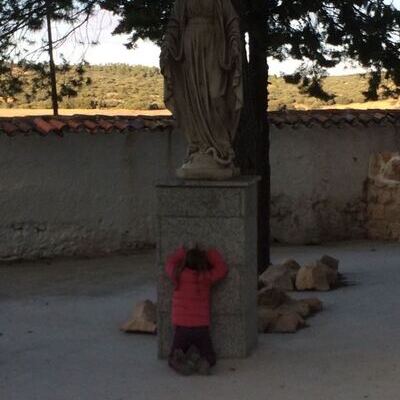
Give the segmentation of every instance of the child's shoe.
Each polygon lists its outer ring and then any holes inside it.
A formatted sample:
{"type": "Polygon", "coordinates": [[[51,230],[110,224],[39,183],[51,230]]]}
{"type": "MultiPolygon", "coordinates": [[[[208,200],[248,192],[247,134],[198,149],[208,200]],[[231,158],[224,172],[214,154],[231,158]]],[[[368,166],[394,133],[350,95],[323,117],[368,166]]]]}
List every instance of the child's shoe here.
{"type": "Polygon", "coordinates": [[[195,372],[196,372],[201,375],[210,375],[211,373],[211,367],[209,363],[205,358],[201,357],[197,347],[196,347],[192,345],[188,350],[186,353],[186,356],[187,362],[193,370],[195,372]]]}
{"type": "Polygon", "coordinates": [[[175,350],[169,360],[169,365],[177,372],[182,375],[188,376],[189,375],[193,374],[194,370],[192,366],[187,362],[187,359],[185,354],[182,350],[178,349],[180,350],[175,350]]]}
{"type": "Polygon", "coordinates": [[[198,364],[200,360],[200,354],[196,346],[192,345],[188,350],[186,353],[186,360],[187,364],[191,367],[194,372],[196,372],[198,368],[198,364]]]}
{"type": "Polygon", "coordinates": [[[205,358],[201,358],[198,363],[197,366],[197,372],[201,375],[210,375],[211,373],[211,367],[209,363],[205,358]]]}

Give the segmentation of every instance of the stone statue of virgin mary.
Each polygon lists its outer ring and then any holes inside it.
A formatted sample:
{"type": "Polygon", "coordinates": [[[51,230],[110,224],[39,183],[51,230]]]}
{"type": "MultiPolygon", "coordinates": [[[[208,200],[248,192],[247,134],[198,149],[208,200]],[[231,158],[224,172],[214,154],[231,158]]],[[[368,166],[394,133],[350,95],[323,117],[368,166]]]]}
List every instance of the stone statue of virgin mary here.
{"type": "Polygon", "coordinates": [[[179,130],[183,132],[188,142],[187,157],[182,167],[177,172],[178,177],[189,179],[227,179],[235,175],[233,141],[237,130],[243,103],[241,36],[239,24],[239,18],[230,0],[176,0],[164,38],[160,59],[160,67],[165,80],[165,91],[164,98],[167,108],[174,114],[179,130]]]}

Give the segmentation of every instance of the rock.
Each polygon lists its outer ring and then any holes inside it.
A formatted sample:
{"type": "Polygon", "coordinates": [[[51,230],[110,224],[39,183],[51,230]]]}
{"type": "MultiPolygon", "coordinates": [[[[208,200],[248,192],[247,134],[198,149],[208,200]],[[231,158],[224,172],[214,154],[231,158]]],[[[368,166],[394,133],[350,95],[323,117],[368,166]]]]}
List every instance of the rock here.
{"type": "Polygon", "coordinates": [[[264,286],[268,288],[273,288],[285,291],[290,291],[294,290],[295,272],[293,278],[293,271],[287,266],[279,265],[275,265],[268,268],[264,273],[259,276],[259,281],[261,281],[264,286]]]}
{"type": "Polygon", "coordinates": [[[310,290],[314,288],[313,273],[313,265],[306,265],[301,267],[297,274],[296,279],[295,285],[297,290],[310,290]]]}
{"type": "Polygon", "coordinates": [[[264,333],[270,331],[275,324],[280,316],[279,312],[276,311],[272,309],[264,307],[258,307],[258,332],[260,333],[264,333]]]}
{"type": "Polygon", "coordinates": [[[272,309],[279,307],[282,304],[288,301],[291,298],[282,291],[274,288],[264,288],[259,291],[258,296],[258,305],[268,307],[272,309]]]}
{"type": "Polygon", "coordinates": [[[338,279],[338,271],[333,268],[319,261],[316,262],[316,267],[314,272],[317,277],[321,275],[325,277],[325,275],[328,282],[330,287],[334,286],[336,283],[338,279]]]}
{"type": "Polygon", "coordinates": [[[265,288],[259,291],[258,300],[258,329],[260,333],[269,332],[292,333],[301,327],[305,326],[305,318],[314,313],[322,310],[322,302],[316,298],[309,298],[298,300],[292,298],[282,291],[272,288],[265,288]]]}
{"type": "Polygon", "coordinates": [[[282,314],[291,313],[295,313],[299,314],[302,318],[306,318],[312,314],[311,308],[307,303],[296,300],[292,300],[290,301],[285,303],[279,306],[276,310],[276,311],[281,313],[282,314]]]}
{"type": "Polygon", "coordinates": [[[289,268],[289,269],[295,273],[295,275],[296,275],[298,271],[301,267],[299,263],[298,263],[293,259],[288,259],[284,261],[282,265],[289,268]]]}
{"type": "Polygon", "coordinates": [[[313,290],[326,291],[330,290],[331,286],[335,285],[337,278],[337,272],[333,269],[325,264],[319,261],[318,261],[313,264],[302,266],[296,276],[296,283],[295,283],[297,290],[313,290]]]}
{"type": "Polygon", "coordinates": [[[400,180],[400,156],[396,155],[394,155],[387,163],[383,168],[383,177],[389,180],[393,180],[399,182],[400,180]]]}
{"type": "Polygon", "coordinates": [[[336,259],[328,255],[324,255],[319,261],[335,270],[337,273],[339,265],[339,260],[336,259]]]}
{"type": "Polygon", "coordinates": [[[156,305],[149,300],[145,300],[147,301],[139,302],[135,307],[133,313],[132,318],[121,327],[121,331],[128,333],[147,333],[156,334],[156,322],[157,318],[156,305]]]}
{"type": "Polygon", "coordinates": [[[308,305],[310,309],[311,313],[314,313],[322,311],[323,307],[323,303],[317,298],[305,298],[307,299],[302,299],[298,301],[301,303],[303,303],[308,305]]]}
{"type": "Polygon", "coordinates": [[[287,313],[280,316],[276,322],[273,327],[273,332],[282,333],[294,333],[300,328],[306,325],[304,320],[301,316],[294,312],[290,312],[292,313],[287,313]]]}

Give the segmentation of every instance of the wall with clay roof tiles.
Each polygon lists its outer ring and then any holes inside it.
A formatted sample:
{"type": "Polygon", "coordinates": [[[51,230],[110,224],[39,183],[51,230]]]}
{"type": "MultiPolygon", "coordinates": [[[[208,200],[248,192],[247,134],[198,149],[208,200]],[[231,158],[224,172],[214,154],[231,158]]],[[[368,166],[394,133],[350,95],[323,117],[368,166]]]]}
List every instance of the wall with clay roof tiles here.
{"type": "MultiPolygon", "coordinates": [[[[172,130],[173,122],[170,117],[135,117],[76,116],[72,117],[58,117],[0,118],[0,259],[49,257],[63,255],[96,255],[121,251],[129,251],[153,245],[155,241],[154,217],[155,211],[154,184],[172,174],[184,156],[185,146],[182,136],[172,130]]],[[[316,243],[329,240],[358,239],[366,237],[366,201],[365,186],[370,155],[382,151],[400,151],[400,113],[396,111],[306,112],[271,113],[272,219],[272,235],[275,241],[287,243],[316,243]]]]}
{"type": "MultiPolygon", "coordinates": [[[[122,133],[145,130],[145,131],[168,130],[173,126],[173,119],[168,116],[134,116],[130,117],[97,115],[93,116],[81,115],[53,117],[49,116],[0,118],[0,133],[11,136],[18,135],[30,135],[34,134],[45,135],[57,135],[61,136],[66,132],[97,134],[122,133]]],[[[327,129],[334,126],[343,128],[352,127],[393,126],[400,126],[400,110],[313,110],[305,111],[270,112],[269,116],[271,125],[275,128],[280,129],[291,127],[295,129],[305,127],[309,128],[320,127],[327,129]]]]}

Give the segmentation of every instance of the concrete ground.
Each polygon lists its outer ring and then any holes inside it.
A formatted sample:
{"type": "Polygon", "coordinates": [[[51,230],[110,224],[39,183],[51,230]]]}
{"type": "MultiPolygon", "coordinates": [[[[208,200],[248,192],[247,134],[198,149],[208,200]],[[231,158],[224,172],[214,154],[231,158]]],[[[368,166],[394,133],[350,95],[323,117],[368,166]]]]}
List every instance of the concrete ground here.
{"type": "Polygon", "coordinates": [[[279,246],[272,249],[274,263],[292,256],[300,262],[310,261],[326,253],[340,259],[340,268],[355,285],[318,295],[324,302],[325,310],[309,320],[310,327],[292,335],[272,334],[259,336],[259,346],[250,358],[243,360],[221,360],[212,377],[179,377],[168,369],[165,362],[156,358],[156,336],[128,335],[119,332],[118,325],[127,319],[135,302],[145,298],[156,299],[154,257],[153,253],[130,256],[119,256],[94,260],[62,260],[50,262],[26,263],[0,267],[0,400],[120,400],[194,399],[342,400],[370,399],[383,400],[399,400],[400,393],[400,245],[396,244],[356,241],[318,246],[279,246]]]}

